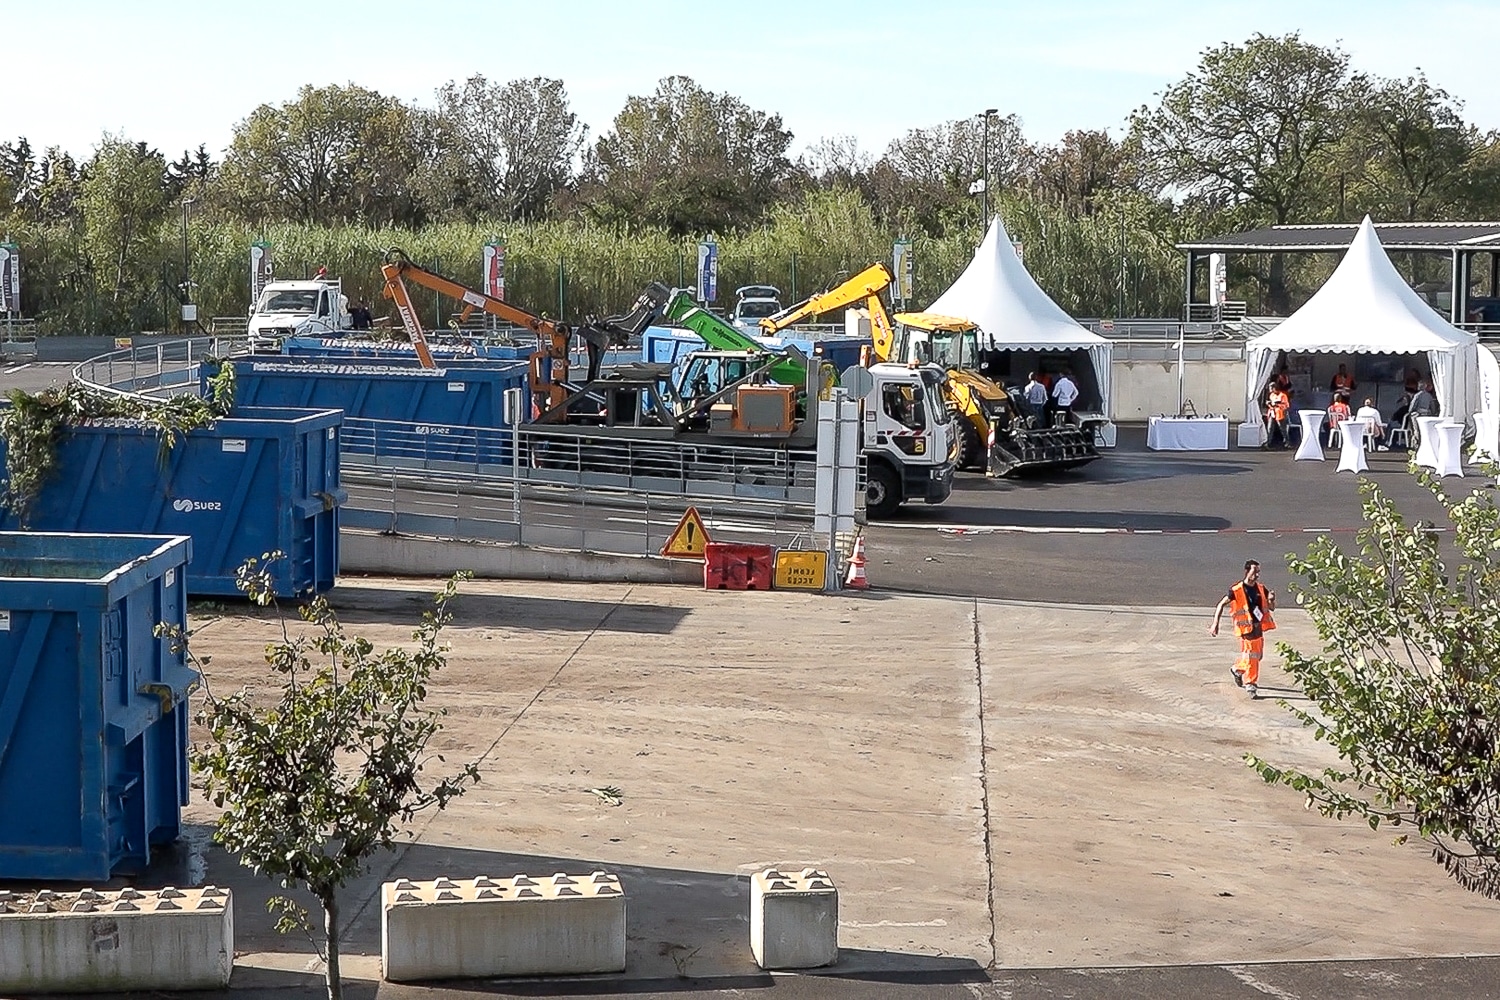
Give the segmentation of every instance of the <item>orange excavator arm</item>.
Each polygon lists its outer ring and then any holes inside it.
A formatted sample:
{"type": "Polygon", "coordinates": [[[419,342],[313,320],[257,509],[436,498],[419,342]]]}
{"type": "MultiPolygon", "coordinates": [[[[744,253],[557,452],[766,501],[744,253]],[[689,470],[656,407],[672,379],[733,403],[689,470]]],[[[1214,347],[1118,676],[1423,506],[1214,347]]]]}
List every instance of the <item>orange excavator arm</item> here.
{"type": "Polygon", "coordinates": [[[410,281],[462,303],[461,321],[467,319],[477,309],[538,334],[538,349],[531,358],[530,385],[533,395],[539,400],[544,396],[550,405],[560,402],[566,393],[562,385],[568,378],[570,340],[573,330],[566,324],[546,319],[514,305],[474,290],[422,268],[411,262],[400,249],[392,248],[381,270],[385,281],[384,295],[394,302],[423,367],[435,367],[423,330],[405,282],[410,281]]]}

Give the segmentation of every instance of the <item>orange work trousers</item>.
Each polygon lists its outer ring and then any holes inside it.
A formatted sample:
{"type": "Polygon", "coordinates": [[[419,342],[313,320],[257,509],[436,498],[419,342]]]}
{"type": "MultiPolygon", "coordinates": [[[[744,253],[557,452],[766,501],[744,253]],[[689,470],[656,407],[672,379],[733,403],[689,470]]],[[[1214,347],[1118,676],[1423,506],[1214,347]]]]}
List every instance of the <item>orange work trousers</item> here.
{"type": "Polygon", "coordinates": [[[1233,668],[1235,672],[1243,675],[1244,682],[1250,684],[1258,684],[1259,669],[1264,649],[1264,635],[1260,634],[1254,637],[1240,636],[1240,656],[1233,668]]]}

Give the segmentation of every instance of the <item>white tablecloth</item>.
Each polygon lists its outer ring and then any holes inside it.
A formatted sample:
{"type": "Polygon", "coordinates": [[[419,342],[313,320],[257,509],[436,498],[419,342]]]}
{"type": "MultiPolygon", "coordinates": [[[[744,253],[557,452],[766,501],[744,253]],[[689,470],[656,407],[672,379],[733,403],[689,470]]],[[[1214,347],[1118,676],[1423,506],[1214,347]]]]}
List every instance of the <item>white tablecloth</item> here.
{"type": "Polygon", "coordinates": [[[1206,418],[1150,417],[1148,424],[1147,448],[1154,450],[1227,450],[1229,422],[1227,418],[1206,418]]]}
{"type": "Polygon", "coordinates": [[[1294,456],[1294,460],[1316,460],[1321,461],[1325,458],[1320,440],[1321,426],[1326,415],[1325,411],[1306,409],[1299,412],[1299,419],[1302,430],[1301,442],[1294,456]]]}
{"type": "Polygon", "coordinates": [[[1433,433],[1436,458],[1435,472],[1439,477],[1456,476],[1463,477],[1462,464],[1461,441],[1465,424],[1445,420],[1431,427],[1433,433]]]}
{"type": "Polygon", "coordinates": [[[1447,418],[1439,416],[1419,416],[1414,419],[1417,426],[1419,441],[1416,457],[1416,465],[1436,469],[1438,464],[1438,458],[1436,450],[1436,435],[1432,429],[1447,418]]]}
{"type": "Polygon", "coordinates": [[[1476,464],[1487,462],[1500,462],[1500,417],[1492,413],[1478,413],[1474,415],[1475,435],[1474,448],[1470,460],[1476,464]]]}
{"type": "Polygon", "coordinates": [[[1356,473],[1367,471],[1368,467],[1365,458],[1364,446],[1368,424],[1362,421],[1346,420],[1340,424],[1341,440],[1340,460],[1335,472],[1349,471],[1356,473]]]}

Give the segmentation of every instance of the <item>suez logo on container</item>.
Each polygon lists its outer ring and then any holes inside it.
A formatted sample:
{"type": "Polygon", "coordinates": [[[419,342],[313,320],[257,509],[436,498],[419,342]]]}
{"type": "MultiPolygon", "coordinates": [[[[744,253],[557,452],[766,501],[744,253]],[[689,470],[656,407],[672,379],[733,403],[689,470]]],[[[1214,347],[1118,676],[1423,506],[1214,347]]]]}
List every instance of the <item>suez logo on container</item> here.
{"type": "Polygon", "coordinates": [[[223,511],[223,503],[216,501],[201,501],[184,498],[180,498],[173,501],[172,506],[174,510],[184,513],[199,511],[223,511]]]}

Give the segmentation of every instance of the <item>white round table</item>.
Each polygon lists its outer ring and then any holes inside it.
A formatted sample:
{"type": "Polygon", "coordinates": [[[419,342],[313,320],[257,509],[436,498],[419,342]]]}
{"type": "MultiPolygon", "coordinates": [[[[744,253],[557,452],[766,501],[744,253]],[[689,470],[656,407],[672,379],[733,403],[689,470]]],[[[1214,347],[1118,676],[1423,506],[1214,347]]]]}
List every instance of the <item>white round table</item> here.
{"type": "Polygon", "coordinates": [[[1298,413],[1301,426],[1301,439],[1293,460],[1313,460],[1324,461],[1325,457],[1319,437],[1325,414],[1323,410],[1305,409],[1298,413]]]}
{"type": "Polygon", "coordinates": [[[1415,420],[1418,432],[1419,442],[1415,460],[1417,465],[1430,468],[1437,468],[1436,440],[1432,428],[1443,422],[1446,418],[1439,416],[1417,416],[1415,420]]]}
{"type": "Polygon", "coordinates": [[[1475,441],[1470,460],[1475,464],[1500,462],[1500,414],[1490,413],[1478,413],[1474,415],[1475,431],[1475,441]]]}
{"type": "Polygon", "coordinates": [[[1458,422],[1443,420],[1432,427],[1435,439],[1436,462],[1434,468],[1439,477],[1455,476],[1462,477],[1462,434],[1466,425],[1458,422]]]}
{"type": "Polygon", "coordinates": [[[1365,421],[1345,420],[1340,425],[1342,440],[1339,463],[1335,472],[1349,471],[1356,473],[1367,471],[1368,467],[1365,458],[1364,444],[1368,426],[1365,421]]]}

